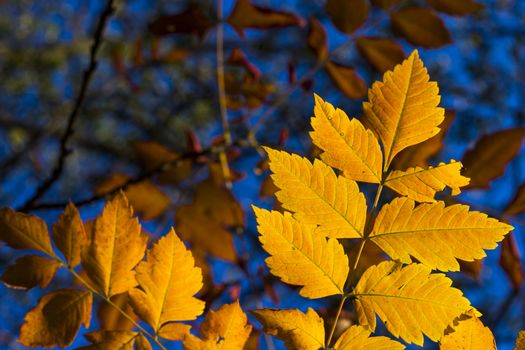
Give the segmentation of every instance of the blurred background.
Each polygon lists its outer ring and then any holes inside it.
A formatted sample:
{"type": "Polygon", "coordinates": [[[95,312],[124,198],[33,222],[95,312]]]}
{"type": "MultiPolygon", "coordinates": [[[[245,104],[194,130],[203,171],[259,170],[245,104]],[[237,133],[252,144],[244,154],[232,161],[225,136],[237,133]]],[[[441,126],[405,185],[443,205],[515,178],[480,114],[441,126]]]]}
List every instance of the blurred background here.
{"type": "MultiPolygon", "coordinates": [[[[525,124],[525,2],[517,0],[285,0],[191,0],[187,1],[105,0],[0,1],[0,205],[35,214],[52,224],[70,199],[77,204],[84,220],[93,219],[103,207],[104,199],[124,188],[147,233],[156,238],[166,233],[172,225],[188,243],[207,276],[202,296],[212,309],[239,297],[244,311],[264,307],[317,307],[329,320],[338,301],[329,299],[317,301],[302,299],[295,290],[271,277],[265,266],[250,206],[276,207],[262,144],[312,157],[318,154],[309,138],[314,92],[354,117],[360,117],[368,86],[416,49],[439,87],[447,116],[442,133],[423,149],[416,149],[399,158],[396,167],[433,164],[451,159],[462,160],[472,185],[457,197],[440,196],[449,203],[463,203],[513,224],[515,232],[482,262],[464,263],[462,273],[449,274],[482,314],[484,323],[492,329],[500,349],[512,349],[517,332],[525,327],[525,305],[522,287],[522,261],[525,196],[525,158],[521,148],[525,124]],[[223,96],[219,82],[224,81],[223,96]]],[[[15,340],[25,314],[46,291],[73,283],[67,272],[59,271],[49,286],[25,292],[0,286],[0,348],[23,349],[15,340]]],[[[282,349],[284,344],[255,331],[249,348],[282,349]]],[[[0,272],[15,260],[21,253],[2,246],[0,250],[0,272]]],[[[355,316],[350,303],[346,305],[341,326],[350,324],[355,316]]],[[[381,258],[373,249],[366,253],[362,269],[381,258]]],[[[99,312],[89,330],[108,326],[99,312]]],[[[82,327],[73,347],[87,344],[82,327]]],[[[179,344],[168,344],[169,349],[179,349],[179,344]]]]}

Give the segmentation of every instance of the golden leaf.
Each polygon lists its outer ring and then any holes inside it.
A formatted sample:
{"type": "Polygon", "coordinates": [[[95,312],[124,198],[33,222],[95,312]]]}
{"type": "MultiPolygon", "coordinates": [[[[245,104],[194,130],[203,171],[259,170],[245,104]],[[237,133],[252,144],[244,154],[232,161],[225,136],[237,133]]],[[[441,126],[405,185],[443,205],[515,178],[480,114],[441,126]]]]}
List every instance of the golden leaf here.
{"type": "Polygon", "coordinates": [[[347,178],[357,181],[376,183],[380,183],[382,176],[382,154],[378,141],[370,130],[365,129],[361,123],[355,118],[350,120],[344,111],[335,108],[329,103],[324,101],[316,94],[314,111],[315,117],[311,117],[311,124],[314,131],[310,132],[313,143],[324,151],[321,158],[324,162],[333,167],[342,170],[347,178]]]}
{"type": "Polygon", "coordinates": [[[96,290],[108,297],[125,292],[136,285],[134,268],[143,257],[147,241],[147,236],[141,232],[140,224],[137,219],[133,217],[133,212],[124,194],[121,192],[110,201],[106,205],[101,215],[96,219],[93,230],[93,238],[82,254],[82,265],[96,290]]]}
{"type": "Polygon", "coordinates": [[[482,322],[475,316],[469,313],[461,316],[454,323],[454,332],[445,335],[440,341],[440,350],[473,350],[477,349],[490,350],[496,350],[495,340],[492,333],[489,328],[484,326],[482,322]]]}
{"type": "Polygon", "coordinates": [[[374,336],[370,337],[371,332],[361,326],[355,325],[347,329],[338,339],[334,346],[334,350],[372,350],[370,349],[379,350],[400,350],[405,349],[405,346],[398,342],[383,336],[374,336]]]}
{"type": "Polygon", "coordinates": [[[140,332],[136,339],[135,345],[135,349],[138,350],[152,350],[152,347],[150,343],[146,337],[141,333],[140,332]]]}
{"type": "Polygon", "coordinates": [[[442,337],[447,326],[458,316],[471,308],[469,301],[463,297],[461,291],[451,287],[452,281],[443,274],[431,274],[431,268],[421,264],[411,264],[403,267],[399,264],[391,261],[385,261],[366,270],[351,294],[355,299],[354,303],[358,316],[360,325],[371,331],[376,329],[376,313],[383,322],[389,332],[409,343],[423,345],[423,334],[435,342],[442,337]]]}
{"type": "Polygon", "coordinates": [[[263,331],[284,341],[287,349],[316,350],[325,347],[325,332],[323,319],[312,309],[308,308],[307,312],[304,313],[296,309],[281,310],[273,309],[268,309],[256,310],[251,312],[263,326],[263,331]]]}
{"type": "Polygon", "coordinates": [[[178,341],[183,340],[185,336],[189,334],[191,326],[184,324],[176,322],[168,322],[161,327],[157,333],[159,337],[170,340],[174,341],[178,341]]]}
{"type": "Polygon", "coordinates": [[[77,349],[80,350],[133,350],[133,346],[138,338],[140,333],[127,330],[114,330],[110,331],[104,330],[87,333],[83,336],[93,344],[91,345],[82,347],[77,349]]]}
{"type": "Polygon", "coordinates": [[[69,346],[73,341],[82,323],[87,329],[90,323],[92,303],[92,292],[72,289],[64,289],[53,292],[42,297],[39,301],[36,307],[29,311],[25,317],[24,322],[21,328],[19,340],[22,345],[34,347],[38,346],[47,347],[52,347],[56,346],[63,347],[69,346]]]}
{"type": "Polygon", "coordinates": [[[60,262],[36,255],[28,255],[17,259],[14,264],[7,267],[0,279],[3,282],[8,286],[13,288],[30,289],[38,285],[41,288],[45,288],[51,281],[54,276],[57,269],[61,266],[60,262]]]}
{"type": "Polygon", "coordinates": [[[303,297],[312,298],[320,298],[336,294],[344,294],[343,289],[349,270],[347,257],[344,252],[343,246],[334,238],[327,238],[318,232],[316,226],[301,223],[296,220],[287,212],[283,214],[275,211],[269,211],[253,207],[256,215],[260,240],[264,248],[270,255],[265,261],[273,274],[281,278],[282,282],[302,286],[300,293],[303,297]]]}
{"type": "Polygon", "coordinates": [[[169,234],[159,240],[147,253],[147,260],[140,263],[136,269],[136,278],[140,286],[130,290],[131,304],[136,314],[157,332],[162,325],[168,322],[190,320],[196,319],[202,312],[205,303],[193,296],[202,288],[202,276],[200,268],[195,267],[195,263],[191,253],[177,236],[173,228],[169,234]]]}
{"type": "Polygon", "coordinates": [[[462,176],[460,172],[462,167],[461,163],[453,160],[449,163],[441,163],[434,167],[431,166],[425,169],[418,167],[410,168],[405,171],[396,170],[391,172],[385,181],[385,185],[400,194],[419,202],[435,202],[435,193],[439,191],[443,191],[446,186],[452,189],[452,196],[461,193],[460,187],[466,186],[469,182],[469,178],[462,176]]]}
{"type": "Polygon", "coordinates": [[[9,208],[2,208],[0,211],[0,240],[4,241],[9,246],[16,249],[27,249],[36,250],[44,253],[51,257],[57,257],[53,251],[46,224],[43,220],[33,215],[28,215],[16,212],[9,208]]]}
{"type": "Polygon", "coordinates": [[[400,65],[396,66],[394,70],[384,73],[383,82],[375,82],[368,91],[369,102],[363,103],[364,118],[363,123],[371,128],[379,137],[382,143],[385,156],[383,170],[387,170],[393,159],[399,152],[408,147],[424,141],[437,134],[440,130],[438,126],[444,119],[444,109],[437,107],[440,101],[439,90],[436,82],[429,81],[429,76],[416,50],[400,65]]]}
{"type": "Polygon", "coordinates": [[[383,206],[376,219],[370,238],[375,243],[392,258],[404,263],[412,262],[411,255],[426,266],[444,271],[459,271],[459,265],[457,259],[468,261],[485,257],[484,249],[494,249],[503,238],[514,227],[487,216],[486,214],[474,211],[469,211],[469,207],[464,205],[454,205],[446,207],[442,201],[431,204],[422,204],[414,208],[415,202],[408,198],[396,198],[390,203],[383,206]]]}
{"type": "Polygon", "coordinates": [[[296,219],[302,223],[319,225],[318,232],[333,238],[358,238],[363,236],[366,217],[366,200],[355,182],[341,176],[337,176],[331,168],[317,159],[313,164],[308,160],[297,155],[265,148],[269,156],[270,161],[269,165],[272,172],[272,179],[277,187],[282,189],[276,193],[277,198],[285,209],[293,212],[296,219]]]}
{"type": "Polygon", "coordinates": [[[116,308],[112,304],[116,305],[135,321],[139,319],[134,313],[129,303],[129,298],[128,293],[122,293],[111,297],[111,304],[105,301],[101,302],[98,307],[97,314],[100,329],[105,330],[130,330],[135,326],[128,318],[124,317],[120,311],[116,308]]]}
{"type": "Polygon", "coordinates": [[[516,340],[515,346],[514,350],[525,350],[525,331],[519,331],[518,336],[516,340]]]}
{"type": "Polygon", "coordinates": [[[87,242],[87,235],[79,213],[73,202],[69,202],[65,209],[53,226],[52,234],[53,240],[58,248],[63,254],[69,267],[74,268],[81,262],[81,252],[87,242]]]}
{"type": "Polygon", "coordinates": [[[209,349],[242,350],[252,330],[252,326],[247,324],[247,317],[241,308],[238,301],[232,303],[223,305],[216,311],[210,310],[200,328],[200,339],[190,333],[183,341],[184,350],[205,350],[209,349]]]}

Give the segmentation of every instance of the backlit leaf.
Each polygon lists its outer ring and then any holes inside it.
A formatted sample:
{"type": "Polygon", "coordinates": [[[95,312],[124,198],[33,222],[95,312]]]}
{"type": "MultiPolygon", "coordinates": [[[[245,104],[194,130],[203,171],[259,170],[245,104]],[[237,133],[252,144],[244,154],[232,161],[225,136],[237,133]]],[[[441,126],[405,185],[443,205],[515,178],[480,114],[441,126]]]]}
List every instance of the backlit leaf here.
{"type": "Polygon", "coordinates": [[[133,350],[133,346],[138,338],[140,333],[127,330],[120,330],[110,331],[102,330],[88,333],[83,336],[93,344],[91,345],[79,348],[78,350],[102,350],[106,349],[117,350],[133,350]]]}
{"type": "Polygon", "coordinates": [[[273,309],[265,309],[252,311],[252,313],[263,326],[263,331],[284,341],[287,349],[317,350],[325,347],[325,332],[323,319],[313,309],[308,308],[306,314],[296,309],[283,310],[273,309]]]}
{"type": "Polygon", "coordinates": [[[450,163],[441,163],[434,167],[429,167],[425,169],[418,167],[410,168],[405,171],[396,170],[391,172],[385,181],[385,185],[400,194],[406,196],[419,202],[435,202],[435,194],[439,191],[443,191],[446,186],[452,189],[452,195],[456,195],[461,192],[460,187],[468,185],[469,179],[461,175],[462,163],[452,160],[450,163]]]}
{"type": "Polygon", "coordinates": [[[366,95],[366,84],[358,73],[355,68],[334,62],[335,61],[329,61],[325,63],[325,68],[331,80],[338,89],[346,96],[351,99],[359,99],[366,95]]]}
{"type": "Polygon", "coordinates": [[[369,6],[366,0],[328,0],[325,5],[326,12],[332,21],[336,28],[345,33],[350,34],[362,25],[366,20],[368,16],[369,6]]]}
{"type": "Polygon", "coordinates": [[[440,130],[438,126],[444,119],[444,110],[438,106],[440,99],[437,83],[429,81],[429,77],[427,71],[419,57],[418,52],[414,51],[409,58],[399,65],[395,69],[384,74],[383,82],[375,82],[369,90],[368,97],[370,101],[363,104],[365,126],[369,126],[379,137],[382,143],[385,156],[384,171],[388,168],[396,154],[408,147],[424,141],[437,134],[440,130]]]}
{"type": "Polygon", "coordinates": [[[17,259],[15,263],[7,267],[7,268],[0,278],[0,280],[8,286],[13,288],[30,289],[37,286],[44,288],[50,283],[57,270],[61,265],[59,262],[43,257],[35,255],[28,255],[17,259]]]}
{"type": "Polygon", "coordinates": [[[259,237],[264,249],[271,255],[265,260],[272,273],[280,278],[285,283],[302,286],[299,293],[303,296],[309,298],[319,298],[336,294],[343,294],[343,289],[349,270],[347,257],[344,252],[343,246],[334,238],[326,239],[324,235],[318,232],[315,225],[304,224],[297,221],[287,212],[283,214],[273,211],[272,212],[254,207],[258,225],[259,237]]]}
{"type": "Polygon", "coordinates": [[[33,215],[28,215],[16,212],[9,208],[2,208],[0,211],[0,239],[12,248],[19,249],[25,249],[36,250],[44,253],[51,257],[55,257],[51,244],[46,224],[43,220],[33,215]]]}
{"type": "Polygon", "coordinates": [[[155,332],[165,323],[175,321],[193,320],[202,313],[205,303],[193,296],[202,288],[202,275],[200,269],[196,267],[192,254],[172,229],[170,233],[158,241],[147,253],[147,259],[139,264],[136,269],[136,277],[139,287],[130,290],[131,303],[136,314],[153,328],[155,332]]]}
{"type": "Polygon", "coordinates": [[[68,265],[72,268],[76,267],[80,263],[81,257],[81,252],[87,242],[87,235],[82,221],[79,212],[72,202],[70,202],[58,219],[57,223],[54,223],[52,233],[53,241],[64,256],[68,265]]]}
{"type": "Polygon", "coordinates": [[[498,131],[480,138],[473,148],[467,151],[464,155],[462,162],[465,169],[464,175],[472,179],[468,188],[488,188],[492,180],[503,175],[507,165],[518,153],[522,145],[523,139],[525,135],[525,128],[513,128],[499,131],[498,131]]]}
{"type": "Polygon", "coordinates": [[[445,335],[440,341],[440,350],[477,349],[492,350],[496,350],[496,346],[493,334],[488,327],[485,327],[481,321],[475,316],[467,314],[468,315],[462,315],[459,319],[454,322],[454,332],[445,335]]]}
{"type": "Polygon", "coordinates": [[[200,339],[191,334],[183,340],[183,345],[186,350],[204,350],[209,349],[242,350],[252,330],[252,326],[247,324],[247,317],[241,308],[239,302],[237,301],[233,303],[223,305],[216,311],[210,310],[199,330],[200,335],[200,339]]]}
{"type": "Polygon", "coordinates": [[[383,336],[370,336],[371,332],[363,327],[355,325],[349,328],[340,336],[334,346],[334,350],[368,350],[372,349],[377,350],[400,350],[405,349],[405,346],[398,342],[383,336]]]}
{"type": "Polygon", "coordinates": [[[147,241],[147,236],[141,232],[141,228],[137,219],[133,217],[133,211],[122,191],[107,203],[101,215],[96,219],[93,230],[93,236],[90,243],[82,253],[82,264],[94,288],[108,297],[125,292],[136,285],[134,268],[143,257],[147,241]]]}
{"type": "Polygon", "coordinates": [[[161,327],[157,332],[158,336],[168,340],[177,341],[183,340],[185,336],[189,334],[191,326],[182,323],[174,322],[168,322],[161,327]]]}
{"type": "Polygon", "coordinates": [[[515,344],[515,346],[514,350],[525,350],[525,331],[519,331],[515,344]]]}
{"type": "Polygon", "coordinates": [[[451,43],[452,39],[448,30],[442,20],[432,11],[426,8],[414,6],[415,7],[406,7],[391,14],[391,23],[394,31],[406,38],[411,44],[427,48],[437,48],[451,43]]]}
{"type": "Polygon", "coordinates": [[[316,94],[314,112],[315,116],[311,119],[311,124],[314,131],[310,132],[310,135],[314,144],[324,151],[321,156],[322,160],[329,165],[343,171],[346,177],[356,181],[380,183],[382,174],[382,154],[378,141],[370,130],[365,129],[361,123],[355,118],[350,120],[344,111],[335,108],[329,103],[324,101],[316,94]]]}
{"type": "Polygon", "coordinates": [[[313,165],[308,159],[281,151],[265,148],[269,156],[270,161],[269,165],[272,172],[272,180],[281,190],[276,193],[277,198],[285,209],[294,213],[294,218],[303,223],[319,225],[318,232],[334,238],[358,238],[363,236],[366,214],[366,201],[364,195],[360,193],[357,184],[353,181],[341,176],[337,176],[331,168],[319,160],[315,160],[313,165]]]}
{"type": "Polygon", "coordinates": [[[441,339],[447,326],[458,316],[471,308],[470,303],[462,294],[460,290],[451,287],[452,281],[443,274],[431,274],[431,268],[421,264],[411,264],[403,267],[399,264],[391,261],[385,261],[366,270],[352,293],[360,325],[371,331],[376,329],[376,313],[383,322],[390,333],[401,338],[408,343],[413,343],[423,346],[423,334],[433,341],[441,339]]]}
{"type": "MultiPolygon", "coordinates": [[[[112,305],[104,301],[99,304],[97,312],[97,317],[99,321],[99,326],[101,330],[131,330],[135,325],[112,305]]],[[[113,296],[110,301],[134,320],[137,321],[138,317],[134,314],[129,302],[129,297],[127,292],[113,296]]]]}
{"type": "Polygon", "coordinates": [[[47,347],[65,347],[70,345],[75,337],[82,323],[87,329],[90,323],[92,302],[92,292],[72,289],[64,289],[53,292],[42,297],[39,301],[36,307],[29,311],[25,317],[24,322],[21,328],[19,340],[22,345],[34,347],[38,346],[47,347]]]}
{"type": "Polygon", "coordinates": [[[430,204],[421,204],[414,208],[415,202],[408,198],[404,197],[395,199],[390,203],[383,206],[376,219],[370,238],[392,258],[404,263],[412,262],[411,256],[430,268],[445,271],[459,271],[459,265],[457,259],[468,261],[485,257],[484,250],[497,248],[497,244],[513,227],[487,216],[486,214],[474,211],[470,211],[468,206],[459,204],[446,207],[442,201],[430,204]]]}
{"type": "Polygon", "coordinates": [[[464,0],[460,1],[454,0],[427,0],[428,3],[435,9],[439,11],[444,12],[451,15],[458,15],[460,16],[476,12],[482,9],[483,7],[482,5],[472,0],[464,0]]]}
{"type": "Polygon", "coordinates": [[[389,70],[393,70],[396,65],[401,63],[406,57],[404,52],[401,46],[395,42],[389,39],[374,37],[359,37],[356,41],[357,47],[362,56],[377,70],[383,73],[389,70]]]}

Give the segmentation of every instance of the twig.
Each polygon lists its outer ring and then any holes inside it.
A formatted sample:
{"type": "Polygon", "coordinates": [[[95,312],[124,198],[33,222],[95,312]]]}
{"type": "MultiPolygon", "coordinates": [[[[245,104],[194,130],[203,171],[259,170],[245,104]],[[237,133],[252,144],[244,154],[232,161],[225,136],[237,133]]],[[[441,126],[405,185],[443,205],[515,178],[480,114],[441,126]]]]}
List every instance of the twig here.
{"type": "Polygon", "coordinates": [[[35,193],[23,206],[22,211],[26,211],[34,208],[35,203],[40,199],[61,176],[67,156],[72,152],[68,147],[68,141],[74,132],[74,125],[81,107],[85,98],[86,92],[91,79],[96,69],[97,65],[96,57],[102,41],[103,32],[110,17],[114,13],[113,0],[109,0],[98,21],[93,40],[90,52],[90,60],[88,68],[84,72],[79,92],[75,100],[74,106],[68,118],[66,129],[60,141],[60,153],[56,164],[51,174],[37,189],[35,193]]]}

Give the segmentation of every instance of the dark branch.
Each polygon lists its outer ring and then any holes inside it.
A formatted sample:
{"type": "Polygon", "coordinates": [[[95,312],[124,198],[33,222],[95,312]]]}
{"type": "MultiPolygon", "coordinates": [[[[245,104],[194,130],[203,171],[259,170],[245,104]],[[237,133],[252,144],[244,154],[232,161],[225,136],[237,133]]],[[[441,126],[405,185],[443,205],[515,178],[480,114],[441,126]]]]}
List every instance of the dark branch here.
{"type": "Polygon", "coordinates": [[[26,211],[35,207],[35,203],[40,199],[61,176],[67,156],[72,152],[68,147],[68,141],[74,132],[74,125],[81,107],[85,98],[86,93],[88,86],[97,66],[97,62],[96,57],[102,41],[103,32],[110,17],[114,13],[113,0],[108,0],[106,7],[101,14],[97,24],[90,52],[89,66],[84,72],[79,92],[75,100],[74,106],[68,118],[66,129],[60,141],[60,153],[56,165],[51,174],[37,189],[34,195],[26,202],[21,210],[26,211]]]}

